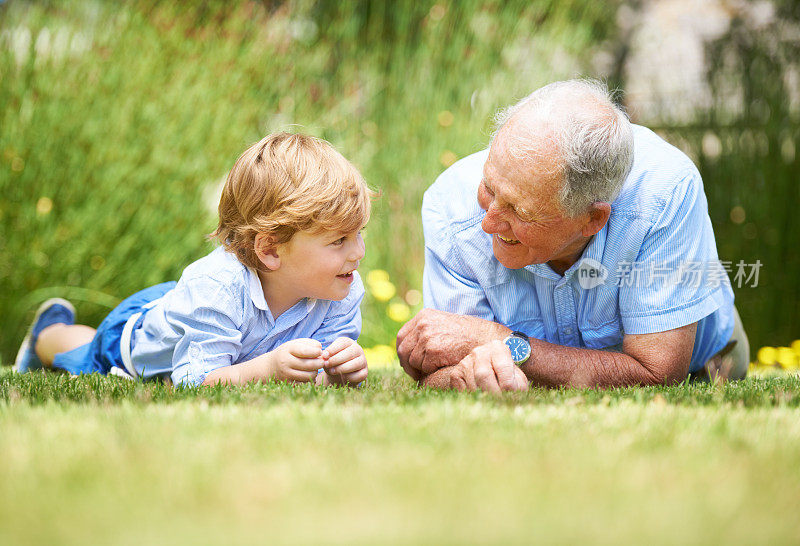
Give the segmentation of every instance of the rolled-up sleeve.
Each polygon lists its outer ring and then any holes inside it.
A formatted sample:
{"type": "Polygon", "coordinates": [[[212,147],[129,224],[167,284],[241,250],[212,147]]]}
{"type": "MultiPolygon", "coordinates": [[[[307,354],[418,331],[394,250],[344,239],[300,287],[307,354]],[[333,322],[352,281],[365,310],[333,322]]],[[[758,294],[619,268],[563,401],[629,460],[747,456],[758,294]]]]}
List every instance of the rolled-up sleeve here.
{"type": "Polygon", "coordinates": [[[362,327],[362,320],[360,306],[365,294],[364,286],[359,274],[355,271],[353,283],[349,293],[343,300],[332,303],[320,327],[310,336],[321,343],[324,348],[331,344],[337,337],[346,337],[357,340],[360,335],[362,327]]]}
{"type": "Polygon", "coordinates": [[[453,313],[475,316],[488,320],[495,320],[485,293],[477,280],[472,277],[463,265],[462,258],[456,255],[453,241],[452,228],[447,219],[442,213],[444,209],[443,196],[429,190],[423,198],[422,219],[425,242],[425,263],[423,275],[423,298],[425,307],[453,313]]]}
{"type": "Polygon", "coordinates": [[[423,276],[423,295],[425,307],[458,314],[474,316],[488,320],[495,320],[484,291],[477,282],[459,274],[454,268],[448,267],[442,259],[434,252],[426,247],[425,254],[425,264],[423,276]]]}
{"type": "Polygon", "coordinates": [[[708,282],[707,271],[720,266],[706,199],[699,174],[694,168],[685,173],[663,204],[663,208],[646,234],[630,277],[620,281],[619,302],[624,331],[629,334],[643,334],[665,331],[694,323],[714,312],[724,304],[723,284],[728,282],[727,277],[716,283],[708,282]]]}
{"type": "Polygon", "coordinates": [[[201,385],[210,371],[233,364],[240,352],[242,345],[241,320],[241,298],[237,297],[221,282],[206,277],[198,279],[193,279],[178,285],[165,317],[172,328],[179,336],[174,348],[171,378],[175,385],[201,385]]]}

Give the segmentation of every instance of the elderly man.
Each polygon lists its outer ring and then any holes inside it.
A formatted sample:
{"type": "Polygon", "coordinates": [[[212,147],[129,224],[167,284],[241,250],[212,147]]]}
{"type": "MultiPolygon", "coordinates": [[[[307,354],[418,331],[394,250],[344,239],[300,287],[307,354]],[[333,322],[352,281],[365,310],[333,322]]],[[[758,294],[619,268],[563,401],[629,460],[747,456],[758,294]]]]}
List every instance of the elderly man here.
{"type": "Polygon", "coordinates": [[[719,261],[701,178],[690,159],[646,128],[632,125],[600,83],[574,80],[546,85],[499,115],[499,127],[489,149],[464,158],[445,171],[425,193],[422,211],[426,250],[424,281],[425,308],[398,332],[397,345],[401,365],[410,376],[431,387],[498,391],[528,389],[528,385],[604,387],[682,382],[690,374],[742,378],[746,372],[750,350],[734,305],[729,281],[719,261]]]}

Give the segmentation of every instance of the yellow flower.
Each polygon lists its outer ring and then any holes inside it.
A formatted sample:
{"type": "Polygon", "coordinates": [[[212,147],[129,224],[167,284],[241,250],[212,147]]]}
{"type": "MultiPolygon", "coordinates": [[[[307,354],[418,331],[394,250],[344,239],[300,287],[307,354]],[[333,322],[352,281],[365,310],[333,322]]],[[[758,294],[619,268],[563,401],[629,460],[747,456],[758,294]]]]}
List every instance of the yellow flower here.
{"type": "Polygon", "coordinates": [[[376,281],[367,285],[374,298],[379,301],[385,302],[390,300],[396,294],[396,287],[389,281],[376,281]]]}
{"type": "Polygon", "coordinates": [[[368,272],[366,276],[366,283],[371,284],[377,282],[386,282],[390,280],[389,274],[385,270],[375,269],[368,272]]]}
{"type": "Polygon", "coordinates": [[[364,135],[371,138],[375,136],[378,131],[378,126],[374,121],[368,120],[362,124],[361,129],[364,135]]]}
{"type": "Polygon", "coordinates": [[[785,369],[793,369],[798,367],[798,358],[795,352],[789,347],[778,347],[777,350],[776,361],[785,369]]]}
{"type": "Polygon", "coordinates": [[[441,4],[434,4],[431,8],[429,12],[429,16],[432,20],[437,21],[441,20],[444,16],[446,14],[447,8],[441,4]]]}
{"type": "Polygon", "coordinates": [[[371,348],[365,348],[364,351],[370,369],[390,367],[396,359],[395,349],[387,345],[378,344],[371,348]]]}
{"type": "Polygon", "coordinates": [[[767,346],[761,348],[757,353],[757,358],[759,363],[766,366],[771,366],[775,364],[777,356],[777,351],[772,347],[767,346]]]}
{"type": "Polygon", "coordinates": [[[445,167],[449,167],[458,160],[458,158],[455,153],[449,150],[446,150],[441,153],[440,158],[440,163],[445,167]]]}
{"type": "Polygon", "coordinates": [[[751,362],[749,366],[748,373],[752,375],[764,376],[773,374],[777,373],[777,368],[770,366],[764,366],[757,362],[751,362]]]}
{"type": "Polygon", "coordinates": [[[798,355],[800,358],[800,339],[799,339],[797,340],[796,340],[791,343],[791,347],[798,355]]]}
{"type": "Polygon", "coordinates": [[[406,294],[404,298],[407,304],[412,307],[417,305],[422,302],[422,293],[415,289],[411,289],[406,292],[406,294]]]}
{"type": "Polygon", "coordinates": [[[730,214],[730,218],[732,222],[736,224],[743,224],[746,218],[746,213],[744,208],[737,205],[731,209],[730,214]]]}
{"type": "Polygon", "coordinates": [[[389,300],[396,294],[396,289],[393,283],[389,279],[389,275],[386,271],[379,269],[370,270],[366,275],[366,280],[367,288],[376,300],[384,302],[389,300]]]}
{"type": "Polygon", "coordinates": [[[43,216],[49,214],[53,208],[53,204],[52,200],[48,197],[42,197],[37,201],[36,208],[37,214],[43,216]]]}
{"type": "Polygon", "coordinates": [[[408,305],[402,302],[394,302],[388,305],[387,314],[389,318],[396,322],[404,322],[409,319],[410,313],[410,309],[408,305]]]}
{"type": "Polygon", "coordinates": [[[437,115],[437,119],[440,126],[445,127],[450,127],[453,123],[454,119],[454,115],[448,110],[443,110],[437,115]]]}

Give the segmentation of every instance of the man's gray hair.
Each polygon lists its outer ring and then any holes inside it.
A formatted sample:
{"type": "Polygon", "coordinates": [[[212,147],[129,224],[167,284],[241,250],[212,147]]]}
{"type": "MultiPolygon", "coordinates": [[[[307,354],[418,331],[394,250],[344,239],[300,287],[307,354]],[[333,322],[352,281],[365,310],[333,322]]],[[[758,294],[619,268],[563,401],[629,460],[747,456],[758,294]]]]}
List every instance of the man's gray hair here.
{"type": "Polygon", "coordinates": [[[614,101],[605,84],[595,80],[568,80],[547,85],[535,91],[515,104],[498,112],[495,118],[496,129],[493,140],[506,124],[519,113],[524,111],[526,118],[537,120],[532,124],[519,123],[506,135],[509,153],[523,160],[541,152],[541,138],[551,141],[562,160],[564,182],[561,189],[560,201],[567,215],[573,217],[583,214],[593,202],[612,202],[619,194],[633,162],[633,136],[631,124],[626,114],[614,101]]]}

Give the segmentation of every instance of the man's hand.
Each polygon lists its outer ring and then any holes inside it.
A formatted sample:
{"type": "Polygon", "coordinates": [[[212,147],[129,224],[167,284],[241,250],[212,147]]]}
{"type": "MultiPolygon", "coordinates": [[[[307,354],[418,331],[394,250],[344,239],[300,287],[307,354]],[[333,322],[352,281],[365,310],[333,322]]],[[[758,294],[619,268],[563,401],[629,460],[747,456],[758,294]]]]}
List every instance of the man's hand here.
{"type": "Polygon", "coordinates": [[[528,379],[519,367],[512,360],[508,347],[502,341],[496,340],[475,348],[455,366],[450,375],[450,387],[461,391],[478,389],[497,394],[503,391],[523,391],[528,390],[528,379]]]}
{"type": "Polygon", "coordinates": [[[368,377],[368,364],[363,350],[357,342],[348,337],[339,337],[327,348],[321,354],[324,361],[325,374],[327,377],[323,384],[335,384],[355,386],[368,377]]]}
{"type": "Polygon", "coordinates": [[[466,357],[473,348],[493,340],[501,340],[510,333],[509,329],[497,323],[474,317],[450,313],[432,309],[423,309],[410,321],[403,326],[398,333],[396,343],[398,356],[402,367],[413,379],[417,380],[443,367],[456,364],[466,357]]]}
{"type": "Polygon", "coordinates": [[[301,338],[288,341],[264,355],[266,363],[266,375],[282,381],[307,382],[312,381],[316,378],[318,370],[324,366],[323,352],[320,342],[307,338],[301,338]]]}

